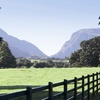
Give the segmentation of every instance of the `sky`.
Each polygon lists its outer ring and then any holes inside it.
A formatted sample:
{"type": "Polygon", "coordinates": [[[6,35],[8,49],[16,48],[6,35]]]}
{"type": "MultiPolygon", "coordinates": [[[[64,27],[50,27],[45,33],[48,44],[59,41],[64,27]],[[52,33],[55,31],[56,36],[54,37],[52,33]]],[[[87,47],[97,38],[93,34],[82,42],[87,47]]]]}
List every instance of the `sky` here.
{"type": "Polygon", "coordinates": [[[56,53],[60,50],[64,43],[70,39],[72,34],[77,31],[81,29],[90,28],[99,28],[98,23],[99,22],[98,18],[100,14],[100,0],[0,0],[0,8],[1,6],[0,13],[0,28],[6,32],[10,35],[11,35],[18,38],[18,39],[25,40],[29,42],[34,44],[36,46],[47,55],[52,55],[56,53]]]}

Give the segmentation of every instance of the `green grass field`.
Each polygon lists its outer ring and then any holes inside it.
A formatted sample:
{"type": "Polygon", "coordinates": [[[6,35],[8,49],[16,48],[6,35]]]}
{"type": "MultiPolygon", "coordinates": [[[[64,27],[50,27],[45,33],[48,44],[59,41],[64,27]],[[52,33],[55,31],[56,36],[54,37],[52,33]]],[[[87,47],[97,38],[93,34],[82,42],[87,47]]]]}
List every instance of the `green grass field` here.
{"type": "MultiPolygon", "coordinates": [[[[65,79],[70,80],[68,79],[73,79],[75,77],[81,77],[82,75],[87,76],[85,75],[95,73],[100,71],[100,68],[47,68],[39,69],[31,68],[29,69],[0,69],[0,94],[4,94],[9,93],[16,91],[18,91],[24,89],[25,89],[26,86],[32,86],[34,87],[46,85],[49,83],[47,82],[52,82],[54,83],[61,82],[65,79]]],[[[58,88],[54,91],[60,91],[60,89],[58,88]]]]}

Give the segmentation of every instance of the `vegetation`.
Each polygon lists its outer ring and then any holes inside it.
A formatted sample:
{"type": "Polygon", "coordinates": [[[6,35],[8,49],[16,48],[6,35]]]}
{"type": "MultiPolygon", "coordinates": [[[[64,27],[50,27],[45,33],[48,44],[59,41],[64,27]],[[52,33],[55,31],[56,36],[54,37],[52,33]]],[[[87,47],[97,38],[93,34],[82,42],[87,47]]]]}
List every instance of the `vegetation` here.
{"type": "Polygon", "coordinates": [[[34,61],[36,62],[33,62],[33,67],[38,68],[55,68],[53,67],[58,68],[68,68],[69,66],[69,64],[66,59],[65,61],[63,60],[50,60],[46,59],[48,60],[38,62],[34,61]]]}
{"type": "Polygon", "coordinates": [[[90,67],[95,67],[100,66],[100,36],[93,38],[89,40],[85,40],[80,43],[80,45],[81,49],[78,50],[71,54],[70,58],[61,59],[55,58],[50,58],[43,60],[36,61],[38,60],[32,61],[32,59],[24,58],[15,58],[12,54],[10,50],[7,42],[5,42],[0,36],[0,68],[24,68],[22,67],[31,68],[29,67],[38,68],[53,68],[53,67],[57,68],[61,68],[76,67],[84,67],[84,66],[88,67],[92,66],[90,67]]]}
{"type": "Polygon", "coordinates": [[[17,68],[23,68],[21,67],[26,66],[26,68],[30,68],[32,64],[30,60],[25,58],[17,58],[16,60],[17,68]]]}
{"type": "Polygon", "coordinates": [[[100,62],[100,36],[96,37],[92,39],[86,41],[86,40],[81,42],[80,47],[82,48],[78,50],[71,54],[70,60],[69,60],[72,67],[75,66],[80,67],[85,66],[90,67],[91,65],[91,67],[95,66],[95,67],[99,66],[100,62]]]}
{"type": "MultiPolygon", "coordinates": [[[[66,68],[68,69],[64,68],[48,68],[50,69],[46,68],[41,69],[37,68],[39,69],[34,68],[30,68],[28,69],[0,69],[0,94],[5,93],[7,93],[21,90],[26,88],[26,86],[32,86],[34,87],[46,85],[49,83],[47,82],[52,82],[54,83],[61,82],[65,79],[73,79],[75,77],[81,77],[83,75],[91,74],[99,71],[100,69],[100,68],[66,68]]],[[[61,88],[57,88],[53,91],[60,91],[63,89],[61,88]]]]}
{"type": "Polygon", "coordinates": [[[35,60],[37,61],[32,61],[31,59],[25,58],[15,58],[12,54],[10,50],[7,42],[2,39],[4,38],[0,37],[0,68],[24,68],[22,67],[30,68],[32,66],[36,68],[49,68],[54,67],[58,68],[67,67],[69,66],[68,62],[65,62],[57,58],[58,59],[53,58],[49,58],[44,60],[45,61],[39,60],[40,61],[35,60]]]}
{"type": "MultiPolygon", "coordinates": [[[[99,71],[97,70],[100,70],[100,68],[66,68],[68,69],[64,68],[48,68],[50,69],[46,68],[41,69],[37,68],[39,69],[34,68],[24,69],[20,68],[22,69],[0,69],[0,94],[4,94],[12,92],[14,92],[22,90],[26,88],[26,86],[30,86],[35,87],[46,85],[49,83],[47,82],[52,82],[54,83],[61,82],[65,79],[73,79],[75,77],[81,77],[83,75],[91,74],[99,71]]],[[[34,98],[38,98],[38,100],[42,100],[40,98],[44,96],[47,96],[48,95],[47,91],[43,91],[45,92],[40,92],[33,95],[34,98]]],[[[63,91],[63,87],[58,87],[53,89],[54,93],[60,93],[58,92],[63,91]]],[[[15,100],[25,100],[25,98],[23,97],[19,98],[15,100]]],[[[63,100],[61,99],[56,99],[59,100],[63,100]]],[[[70,88],[72,85],[69,86],[69,87],[70,88]]],[[[100,99],[95,99],[98,100],[100,99]]]]}
{"type": "Polygon", "coordinates": [[[69,66],[69,62],[66,61],[68,60],[59,60],[45,59],[39,59],[35,60],[26,58],[16,58],[17,68],[23,68],[23,67],[28,68],[32,67],[35,68],[68,68],[69,66]]]}
{"type": "Polygon", "coordinates": [[[8,46],[8,43],[6,42],[0,37],[0,68],[12,68],[16,67],[16,60],[14,56],[12,54],[8,46]]]}
{"type": "MultiPolygon", "coordinates": [[[[32,61],[32,58],[31,60],[27,58],[15,58],[12,54],[10,50],[7,42],[5,42],[1,37],[0,40],[0,68],[22,68],[20,69],[0,69],[0,94],[4,94],[21,90],[26,89],[26,86],[30,86],[35,87],[46,85],[49,83],[47,82],[52,82],[54,83],[63,81],[65,79],[72,79],[75,77],[80,77],[83,75],[91,74],[99,71],[100,69],[100,68],[94,68],[95,65],[95,67],[100,66],[100,37],[96,37],[94,38],[86,41],[82,41],[80,45],[81,49],[78,50],[73,53],[69,59],[69,63],[68,60],[68,58],[64,60],[52,58],[37,61],[37,60],[32,61]],[[71,68],[71,69],[68,67],[75,67],[85,67],[81,68],[71,68]],[[30,68],[28,69],[23,69],[23,67],[30,68]],[[86,68],[86,67],[83,66],[91,67],[90,66],[93,68],[86,68]],[[44,69],[39,69],[41,68],[43,68],[44,69]],[[38,69],[36,69],[37,67],[38,69]],[[66,68],[68,69],[65,69],[66,68]]],[[[40,96],[39,98],[38,94],[33,95],[34,97],[38,96],[39,100],[41,96],[47,95],[47,92],[45,91],[41,93],[40,94],[39,92],[40,96]]],[[[58,92],[62,91],[63,87],[59,87],[54,89],[54,93],[58,93],[58,92]]],[[[22,96],[21,99],[15,99],[18,100],[24,100],[22,96]]]]}
{"type": "MultiPolygon", "coordinates": [[[[96,67],[98,66],[99,68],[100,64],[100,36],[93,38],[89,40],[85,40],[80,43],[80,45],[81,49],[78,50],[71,54],[70,58],[67,58],[64,60],[65,59],[61,60],[62,59],[49,58],[43,61],[39,60],[41,61],[36,61],[30,62],[30,65],[36,68],[50,68],[54,67],[57,68],[61,68],[76,67],[85,67],[83,66],[88,67],[96,67]]],[[[25,65],[24,62],[20,65],[24,66],[25,65]]],[[[30,66],[26,66],[27,68],[30,66]]]]}

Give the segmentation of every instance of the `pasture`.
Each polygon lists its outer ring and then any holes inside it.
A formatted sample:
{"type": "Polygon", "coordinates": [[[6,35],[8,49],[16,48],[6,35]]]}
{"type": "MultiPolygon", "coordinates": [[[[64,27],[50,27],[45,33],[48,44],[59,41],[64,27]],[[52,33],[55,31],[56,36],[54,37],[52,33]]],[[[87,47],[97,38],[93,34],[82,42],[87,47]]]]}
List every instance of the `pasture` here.
{"type": "MultiPolygon", "coordinates": [[[[75,77],[81,77],[82,75],[86,76],[84,75],[91,74],[97,72],[99,72],[100,70],[100,68],[45,68],[41,69],[32,68],[28,69],[0,69],[0,94],[5,94],[18,91],[23,90],[27,87],[25,86],[31,86],[36,87],[46,85],[49,83],[47,82],[52,82],[54,83],[61,82],[65,79],[73,79],[75,77]]],[[[57,88],[53,91],[57,92],[61,91],[62,88],[57,88]]]]}

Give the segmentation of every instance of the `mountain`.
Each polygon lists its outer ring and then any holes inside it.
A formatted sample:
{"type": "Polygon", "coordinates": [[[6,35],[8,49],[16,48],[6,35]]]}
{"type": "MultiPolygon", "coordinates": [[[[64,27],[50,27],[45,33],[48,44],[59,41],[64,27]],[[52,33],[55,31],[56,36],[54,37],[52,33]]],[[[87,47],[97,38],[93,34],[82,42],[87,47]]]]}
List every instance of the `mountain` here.
{"type": "Polygon", "coordinates": [[[3,40],[7,41],[9,45],[9,47],[12,53],[15,57],[33,57],[33,56],[41,58],[47,58],[47,56],[40,50],[34,45],[24,40],[20,40],[17,38],[7,34],[6,32],[1,29],[0,30],[0,37],[3,37],[3,40]]]}
{"type": "Polygon", "coordinates": [[[97,36],[100,36],[100,28],[95,28],[97,29],[82,29],[72,34],[71,39],[65,42],[63,46],[62,47],[59,52],[51,56],[52,57],[58,58],[62,58],[69,57],[71,54],[72,53],[77,50],[80,49],[80,44],[83,40],[87,40],[97,36]]]}

